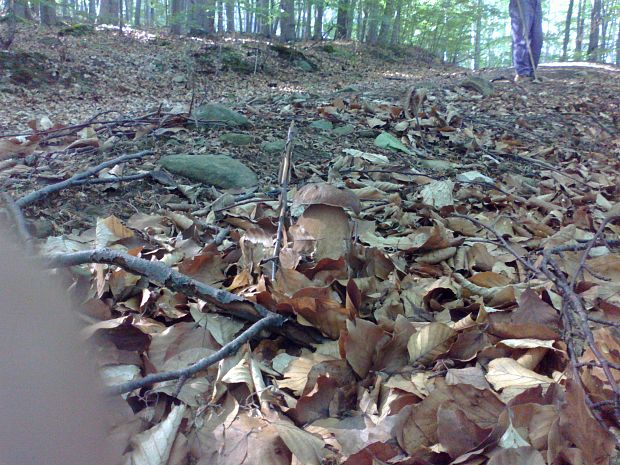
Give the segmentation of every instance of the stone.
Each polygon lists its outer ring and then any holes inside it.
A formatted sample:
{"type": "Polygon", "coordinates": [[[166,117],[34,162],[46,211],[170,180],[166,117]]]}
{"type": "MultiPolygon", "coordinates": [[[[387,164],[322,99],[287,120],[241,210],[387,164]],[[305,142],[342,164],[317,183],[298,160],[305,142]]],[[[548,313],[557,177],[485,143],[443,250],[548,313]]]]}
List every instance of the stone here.
{"type": "Polygon", "coordinates": [[[333,125],[330,121],[326,120],[319,120],[312,122],[310,125],[311,128],[322,130],[329,131],[333,129],[333,125]]]}
{"type": "Polygon", "coordinates": [[[195,124],[200,127],[204,127],[217,126],[223,123],[227,126],[232,127],[246,127],[250,126],[250,121],[243,115],[221,104],[213,103],[205,104],[200,106],[193,111],[191,117],[192,120],[200,120],[195,124]]]}
{"type": "Polygon", "coordinates": [[[184,176],[194,181],[213,186],[225,189],[253,187],[258,183],[257,175],[251,169],[241,162],[226,155],[197,155],[181,154],[163,157],[160,161],[162,167],[175,174],[184,176]]]}
{"type": "Polygon", "coordinates": [[[339,136],[346,136],[351,134],[355,131],[355,127],[352,125],[347,125],[349,124],[337,127],[333,130],[334,134],[338,135],[339,136]]]}
{"type": "Polygon", "coordinates": [[[218,138],[223,142],[227,143],[234,146],[243,146],[250,145],[254,143],[254,137],[248,134],[238,133],[225,133],[218,138]]]}
{"type": "Polygon", "coordinates": [[[264,152],[272,154],[282,152],[284,149],[286,144],[286,140],[280,139],[272,141],[261,143],[261,148],[264,152]]]}
{"type": "Polygon", "coordinates": [[[460,85],[465,88],[474,90],[486,97],[492,95],[494,90],[493,86],[491,82],[481,77],[472,76],[462,81],[460,85]]]}

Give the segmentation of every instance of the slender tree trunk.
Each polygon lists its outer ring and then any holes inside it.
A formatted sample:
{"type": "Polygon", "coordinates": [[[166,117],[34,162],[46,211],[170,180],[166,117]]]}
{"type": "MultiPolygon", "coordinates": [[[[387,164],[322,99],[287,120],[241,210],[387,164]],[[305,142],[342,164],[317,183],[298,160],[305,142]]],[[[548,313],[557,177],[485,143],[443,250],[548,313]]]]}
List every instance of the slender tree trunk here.
{"type": "Polygon", "coordinates": [[[366,41],[372,45],[376,45],[378,41],[379,21],[379,6],[377,0],[369,0],[370,5],[369,8],[367,23],[367,34],[366,41]]]}
{"type": "Polygon", "coordinates": [[[295,40],[295,19],[294,0],[281,0],[281,17],[280,21],[281,25],[281,39],[286,42],[295,40]]]}
{"type": "Polygon", "coordinates": [[[585,0],[579,0],[578,8],[577,25],[577,30],[575,44],[575,51],[576,55],[580,60],[582,55],[583,47],[583,41],[585,26],[585,3],[584,5],[585,0]]]}
{"type": "Polygon", "coordinates": [[[180,35],[182,31],[182,18],[181,18],[183,10],[182,5],[182,0],[172,0],[171,3],[170,28],[170,32],[175,35],[180,35]]]}
{"type": "Polygon", "coordinates": [[[225,4],[227,25],[226,26],[227,33],[235,33],[235,17],[234,19],[235,11],[235,4],[234,0],[226,0],[225,4]]]}
{"type": "Polygon", "coordinates": [[[224,33],[224,9],[223,0],[218,0],[217,3],[217,33],[221,35],[222,34],[224,33]]]}
{"type": "Polygon", "coordinates": [[[306,0],[306,13],[303,38],[306,40],[310,40],[312,33],[312,0],[306,0]]]}
{"type": "Polygon", "coordinates": [[[396,45],[399,43],[400,33],[402,25],[402,18],[403,0],[398,0],[396,8],[396,17],[394,21],[394,26],[392,30],[390,41],[390,45],[396,45]]]}
{"type": "Polygon", "coordinates": [[[601,0],[593,0],[591,13],[590,30],[588,48],[587,54],[589,61],[598,61],[599,57],[599,39],[600,35],[601,13],[601,0]]]}
{"type": "Polygon", "coordinates": [[[570,39],[570,34],[572,18],[574,5],[574,0],[570,0],[567,12],[565,24],[564,36],[562,54],[561,60],[566,62],[567,58],[568,52],[568,46],[570,39]]]}
{"type": "MultiPolygon", "coordinates": [[[[118,0],[101,0],[100,8],[99,13],[99,23],[108,24],[118,24],[119,16],[119,4],[118,0]]],[[[179,0],[175,0],[178,2],[179,0]]]]}
{"type": "Polygon", "coordinates": [[[474,69],[476,70],[480,69],[481,53],[481,46],[482,24],[483,4],[482,0],[478,0],[477,7],[476,22],[475,26],[474,49],[474,69]]]}
{"type": "Polygon", "coordinates": [[[355,14],[355,10],[357,6],[358,2],[357,0],[350,0],[349,10],[347,16],[347,30],[346,39],[351,41],[353,30],[355,14]]]}
{"type": "Polygon", "coordinates": [[[88,0],[88,17],[91,23],[95,23],[97,15],[96,8],[96,0],[88,0]]]}
{"type": "Polygon", "coordinates": [[[358,17],[357,21],[358,25],[358,29],[357,40],[360,42],[364,42],[365,38],[367,18],[367,6],[368,0],[360,0],[360,4],[358,10],[358,17]]]}
{"type": "Polygon", "coordinates": [[[27,0],[14,0],[14,13],[16,18],[20,18],[29,20],[33,19],[32,13],[29,6],[27,0]]]}
{"type": "Polygon", "coordinates": [[[380,31],[379,36],[379,43],[383,46],[389,45],[391,37],[391,31],[393,28],[395,9],[395,1],[387,1],[384,9],[382,18],[380,31]]]}
{"type": "Polygon", "coordinates": [[[43,0],[39,5],[40,18],[41,24],[49,27],[53,26],[57,24],[56,7],[55,0],[43,0]]]}
{"type": "Polygon", "coordinates": [[[134,23],[136,27],[140,27],[141,25],[141,16],[142,0],[136,0],[135,11],[134,19],[134,23]]]}
{"type": "Polygon", "coordinates": [[[324,8],[325,4],[324,0],[316,0],[316,12],[314,30],[314,40],[322,40],[323,32],[323,24],[324,8]]]}
{"type": "Polygon", "coordinates": [[[348,11],[350,6],[349,4],[349,0],[339,0],[338,3],[336,29],[334,37],[336,39],[346,39],[347,35],[348,11]]]}
{"type": "Polygon", "coordinates": [[[616,57],[615,61],[617,66],[620,66],[620,20],[617,25],[618,29],[617,33],[616,46],[616,57]]]}
{"type": "Polygon", "coordinates": [[[3,50],[8,50],[12,44],[15,38],[16,32],[16,25],[15,4],[15,0],[7,0],[7,9],[6,13],[7,29],[7,36],[0,36],[0,45],[3,50]]]}

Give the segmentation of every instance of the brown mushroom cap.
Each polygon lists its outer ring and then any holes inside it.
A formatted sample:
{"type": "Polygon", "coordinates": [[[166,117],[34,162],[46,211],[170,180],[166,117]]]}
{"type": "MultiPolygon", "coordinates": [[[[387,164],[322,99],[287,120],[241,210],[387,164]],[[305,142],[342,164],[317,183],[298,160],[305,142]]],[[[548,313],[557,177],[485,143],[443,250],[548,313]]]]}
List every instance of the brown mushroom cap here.
{"type": "Polygon", "coordinates": [[[358,197],[350,190],[346,188],[340,189],[329,183],[314,183],[307,184],[297,191],[293,199],[293,209],[302,205],[314,205],[318,204],[351,209],[355,214],[359,214],[361,207],[358,197]]]}

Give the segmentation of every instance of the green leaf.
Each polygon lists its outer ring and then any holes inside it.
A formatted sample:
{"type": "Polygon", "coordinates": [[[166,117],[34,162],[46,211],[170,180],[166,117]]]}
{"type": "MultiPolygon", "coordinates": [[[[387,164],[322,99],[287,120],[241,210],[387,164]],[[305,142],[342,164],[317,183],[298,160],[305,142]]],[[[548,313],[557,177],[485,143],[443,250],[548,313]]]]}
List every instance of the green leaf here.
{"type": "Polygon", "coordinates": [[[399,139],[387,132],[382,132],[375,140],[375,145],[381,148],[388,149],[398,150],[413,156],[413,154],[405,145],[401,143],[399,139]]]}

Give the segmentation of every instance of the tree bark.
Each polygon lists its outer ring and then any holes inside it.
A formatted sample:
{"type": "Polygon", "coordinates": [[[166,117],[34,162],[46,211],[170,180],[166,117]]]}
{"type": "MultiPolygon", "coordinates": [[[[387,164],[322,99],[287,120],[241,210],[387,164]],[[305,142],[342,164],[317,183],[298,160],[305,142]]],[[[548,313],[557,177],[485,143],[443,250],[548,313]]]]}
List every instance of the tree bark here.
{"type": "Polygon", "coordinates": [[[563,47],[561,61],[566,61],[568,53],[568,46],[570,39],[570,33],[574,4],[574,0],[570,0],[568,8],[566,17],[564,34],[563,47]]]}
{"type": "Polygon", "coordinates": [[[56,5],[55,0],[42,0],[39,5],[40,19],[42,25],[49,26],[53,26],[57,24],[56,5]]]}
{"type": "Polygon", "coordinates": [[[616,65],[619,66],[620,66],[620,22],[618,25],[618,29],[616,43],[616,65]]]}
{"type": "Polygon", "coordinates": [[[477,7],[476,22],[475,26],[474,49],[474,69],[476,70],[480,69],[481,53],[481,45],[482,23],[482,11],[483,5],[482,0],[478,0],[477,7]]]}
{"type": "Polygon", "coordinates": [[[402,16],[403,0],[398,0],[396,11],[396,17],[394,21],[394,26],[392,30],[391,37],[390,41],[391,45],[396,45],[399,43],[401,27],[402,27],[402,16]]]}
{"type": "MultiPolygon", "coordinates": [[[[119,16],[119,0],[101,0],[100,7],[98,22],[105,24],[118,24],[119,16]]],[[[176,0],[174,1],[180,2],[180,0],[176,0]]]]}
{"type": "Polygon", "coordinates": [[[134,23],[136,27],[140,27],[141,19],[141,11],[142,5],[141,0],[136,0],[135,9],[134,19],[134,23]]]}
{"type": "Polygon", "coordinates": [[[205,9],[205,19],[204,30],[206,34],[210,35],[214,35],[216,32],[215,26],[216,4],[216,0],[206,0],[206,2],[203,0],[202,4],[204,5],[205,9]]]}
{"type": "Polygon", "coordinates": [[[219,0],[217,3],[217,33],[219,34],[223,34],[224,32],[224,9],[223,0],[219,0]]]}
{"type": "Polygon", "coordinates": [[[367,33],[366,42],[372,45],[376,45],[378,40],[379,22],[379,6],[377,0],[369,0],[370,5],[368,10],[367,29],[367,33]]]}
{"type": "Polygon", "coordinates": [[[170,32],[175,35],[180,35],[182,31],[182,21],[181,17],[182,13],[182,0],[172,0],[171,3],[170,29],[170,32]]]}
{"type": "Polygon", "coordinates": [[[235,33],[235,17],[234,19],[235,11],[235,4],[234,0],[226,0],[225,4],[227,25],[226,26],[227,33],[235,33]]]}
{"type": "Polygon", "coordinates": [[[29,6],[27,0],[14,0],[14,13],[16,18],[20,18],[29,20],[33,19],[32,13],[29,6]]]}
{"type": "Polygon", "coordinates": [[[306,5],[305,3],[306,11],[305,18],[304,31],[303,38],[306,40],[310,40],[312,33],[312,0],[306,0],[306,5]]]}
{"type": "MultiPolygon", "coordinates": [[[[345,39],[347,36],[347,29],[349,5],[349,0],[339,0],[338,3],[336,29],[334,39],[345,39]]],[[[387,4],[392,3],[388,1],[387,4]]]]}
{"type": "Polygon", "coordinates": [[[294,0],[281,0],[281,39],[286,42],[295,40],[295,21],[294,0]]]}
{"type": "Polygon", "coordinates": [[[579,0],[578,8],[577,23],[577,30],[575,44],[575,52],[577,57],[581,59],[581,55],[583,48],[584,25],[585,21],[585,11],[584,0],[579,0]]]}
{"type": "Polygon", "coordinates": [[[347,31],[346,38],[347,40],[351,40],[352,36],[353,28],[354,23],[355,11],[357,4],[357,0],[348,0],[350,1],[348,14],[347,15],[347,31]]]}
{"type": "Polygon", "coordinates": [[[316,12],[314,30],[314,40],[322,40],[323,30],[323,25],[324,7],[325,5],[324,0],[316,0],[316,12]]]}
{"type": "Polygon", "coordinates": [[[599,43],[601,19],[601,0],[593,0],[591,13],[590,30],[588,48],[587,54],[589,61],[598,61],[599,57],[599,43]]]}
{"type": "Polygon", "coordinates": [[[391,31],[393,27],[394,18],[395,12],[395,5],[394,1],[387,1],[384,9],[382,18],[380,31],[379,36],[379,41],[381,45],[385,46],[389,45],[391,37],[391,31]]]}

